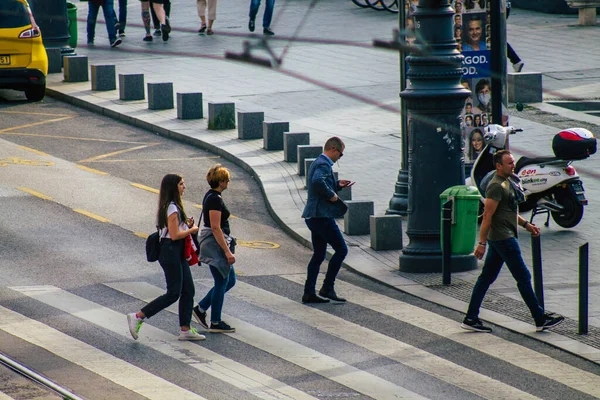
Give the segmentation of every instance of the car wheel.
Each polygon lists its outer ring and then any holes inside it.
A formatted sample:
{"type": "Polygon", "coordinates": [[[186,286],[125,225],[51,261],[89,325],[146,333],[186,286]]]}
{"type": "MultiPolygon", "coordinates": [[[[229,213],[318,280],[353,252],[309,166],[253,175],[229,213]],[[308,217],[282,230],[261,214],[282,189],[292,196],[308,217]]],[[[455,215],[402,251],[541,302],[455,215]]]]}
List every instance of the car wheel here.
{"type": "Polygon", "coordinates": [[[42,101],[45,96],[45,85],[41,86],[37,86],[26,89],[25,94],[26,97],[28,101],[33,102],[42,101]]]}

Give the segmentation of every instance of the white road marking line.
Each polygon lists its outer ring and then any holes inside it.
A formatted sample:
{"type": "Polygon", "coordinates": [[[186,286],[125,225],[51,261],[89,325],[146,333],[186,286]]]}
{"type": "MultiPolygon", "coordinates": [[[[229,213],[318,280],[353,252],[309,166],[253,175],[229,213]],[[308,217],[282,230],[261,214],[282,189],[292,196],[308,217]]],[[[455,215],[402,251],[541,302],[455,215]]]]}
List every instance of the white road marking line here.
{"type": "MultiPolygon", "coordinates": [[[[236,328],[236,333],[232,334],[234,338],[322,376],[378,400],[419,399],[425,399],[425,397],[369,373],[361,370],[285,338],[245,322],[229,315],[222,316],[236,328]]],[[[123,283],[120,291],[133,297],[145,301],[149,301],[164,293],[163,289],[141,282],[134,289],[130,283],[123,283]]],[[[177,307],[171,306],[167,310],[177,315],[177,307]]],[[[114,289],[120,290],[112,284],[114,289]]]]}
{"type": "Polygon", "coordinates": [[[503,383],[402,342],[312,307],[308,307],[296,302],[243,282],[237,281],[235,288],[230,294],[237,298],[303,323],[346,341],[393,360],[484,398],[489,399],[539,399],[534,396],[503,383]]]}
{"type": "MultiPolygon", "coordinates": [[[[600,376],[582,370],[520,345],[490,334],[465,332],[458,322],[420,308],[386,296],[378,294],[345,282],[336,280],[336,291],[349,294],[351,301],[361,306],[391,317],[433,333],[504,361],[523,369],[563,384],[571,388],[596,397],[600,397],[600,376]]],[[[289,275],[281,277],[303,285],[306,277],[298,275],[289,275]]]]}
{"type": "Polygon", "coordinates": [[[150,399],[205,399],[148,372],[65,334],[39,322],[0,306],[0,330],[45,349],[68,361],[87,369],[115,383],[150,399]]]}
{"type": "MultiPolygon", "coordinates": [[[[316,400],[315,398],[282,382],[211,351],[191,342],[179,341],[175,336],[163,331],[148,324],[143,324],[140,333],[140,342],[167,356],[175,359],[262,399],[273,400],[293,399],[306,400],[316,400]]],[[[132,340],[128,331],[126,317],[122,314],[52,286],[31,286],[29,287],[12,287],[12,289],[37,300],[132,340]]],[[[136,291],[137,284],[112,283],[110,286],[127,294],[131,291],[136,291]]],[[[165,293],[160,288],[151,287],[161,294],[165,293]]]]}

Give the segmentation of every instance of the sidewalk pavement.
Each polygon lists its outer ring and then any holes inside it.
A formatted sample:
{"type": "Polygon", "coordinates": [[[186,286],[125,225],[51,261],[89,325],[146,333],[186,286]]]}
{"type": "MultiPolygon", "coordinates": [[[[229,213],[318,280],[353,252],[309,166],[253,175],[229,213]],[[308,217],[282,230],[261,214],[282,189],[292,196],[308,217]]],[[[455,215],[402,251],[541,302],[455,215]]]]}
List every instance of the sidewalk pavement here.
{"type": "MultiPolygon", "coordinates": [[[[272,27],[277,37],[292,36],[301,23],[300,37],[352,41],[354,45],[268,41],[277,55],[285,54],[280,70],[267,69],[224,59],[225,51],[241,52],[246,33],[248,1],[232,0],[220,6],[213,36],[198,35],[199,20],[193,6],[174,3],[171,18],[173,30],[169,41],[142,42],[143,30],[139,23],[139,4],[131,1],[126,39],[118,49],[110,49],[101,24],[97,27],[96,48],[78,47],[76,53],[88,55],[90,64],[116,64],[117,73],[144,73],[146,82],[173,82],[175,92],[202,91],[206,109],[206,102],[234,101],[237,111],[265,111],[265,121],[288,121],[292,132],[310,132],[312,144],[323,144],[329,136],[341,136],[346,144],[345,157],[338,164],[340,178],[356,180],[352,199],[375,201],[375,215],[383,215],[392,196],[400,162],[399,115],[381,106],[398,107],[399,78],[397,53],[367,47],[373,38],[390,39],[397,22],[396,15],[357,8],[350,1],[335,0],[319,3],[309,12],[309,0],[283,1],[277,3],[272,27]]],[[[600,295],[598,291],[600,266],[598,229],[600,182],[595,172],[600,166],[597,156],[575,164],[583,179],[589,201],[582,224],[570,230],[559,229],[552,221],[542,232],[546,309],[567,316],[568,320],[552,332],[536,333],[513,279],[505,268],[489,293],[481,313],[483,319],[549,343],[596,362],[600,361],[600,295]],[[590,335],[577,336],[577,246],[590,242],[590,335]]],[[[117,91],[92,92],[90,83],[64,83],[61,73],[48,76],[48,93],[54,97],[148,130],[207,149],[236,163],[255,176],[262,189],[271,214],[286,232],[305,245],[310,245],[310,234],[301,217],[306,197],[304,178],[297,175],[296,164],[284,163],[282,151],[263,151],[262,140],[238,140],[237,130],[208,131],[207,120],[178,120],[176,110],[152,111],[145,101],[119,101],[117,91]]],[[[509,21],[508,40],[526,63],[524,71],[543,72],[544,100],[596,98],[600,83],[600,53],[592,51],[600,39],[600,27],[578,27],[576,15],[552,15],[515,9],[509,21]]],[[[369,236],[346,236],[350,250],[345,267],[399,289],[464,313],[478,270],[453,274],[453,285],[441,286],[441,274],[407,274],[398,272],[399,251],[375,251],[371,249],[369,236]]],[[[531,105],[523,114],[513,113],[511,123],[526,130],[511,141],[511,149],[517,155],[551,155],[551,138],[560,128],[582,124],[598,134],[599,117],[545,103],[531,105]]],[[[84,43],[87,4],[78,2],[80,43],[84,43]]],[[[531,260],[529,238],[522,236],[520,241],[526,260],[531,260]]],[[[409,240],[403,232],[405,246],[409,240]]]]}

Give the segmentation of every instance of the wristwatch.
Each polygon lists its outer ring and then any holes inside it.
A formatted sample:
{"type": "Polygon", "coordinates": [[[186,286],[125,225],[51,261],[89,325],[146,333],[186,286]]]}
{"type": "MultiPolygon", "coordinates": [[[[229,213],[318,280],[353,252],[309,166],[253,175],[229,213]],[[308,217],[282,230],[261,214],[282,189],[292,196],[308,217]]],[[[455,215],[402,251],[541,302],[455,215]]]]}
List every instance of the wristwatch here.
{"type": "Polygon", "coordinates": [[[478,242],[478,245],[485,247],[486,247],[486,244],[488,243],[484,242],[478,242]]]}

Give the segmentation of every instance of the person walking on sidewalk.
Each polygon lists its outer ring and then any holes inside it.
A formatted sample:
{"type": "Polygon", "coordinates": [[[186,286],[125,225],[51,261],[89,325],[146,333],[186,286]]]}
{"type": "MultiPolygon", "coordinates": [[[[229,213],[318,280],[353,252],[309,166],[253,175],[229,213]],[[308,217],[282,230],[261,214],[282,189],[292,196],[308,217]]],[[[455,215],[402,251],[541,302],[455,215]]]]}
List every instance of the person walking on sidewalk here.
{"type": "Polygon", "coordinates": [[[125,37],[125,33],[127,14],[127,0],[118,0],[119,5],[119,9],[118,18],[117,15],[116,10],[114,10],[115,28],[118,32],[119,37],[125,37]]]}
{"type": "Polygon", "coordinates": [[[152,0],[151,2],[148,0],[141,0],[142,19],[146,34],[143,40],[148,42],[153,40],[151,32],[151,24],[150,2],[157,17],[160,22],[160,27],[162,39],[164,41],[168,41],[171,29],[168,17],[167,17],[163,6],[164,0],[152,0]]]}
{"type": "MultiPolygon", "coordinates": [[[[154,32],[154,36],[162,36],[162,32],[160,26],[160,21],[158,18],[153,6],[151,6],[150,9],[152,21],[153,26],[155,30],[154,32]]],[[[163,0],[163,8],[165,12],[166,20],[168,21],[170,17],[171,5],[171,1],[169,0],[163,0]]],[[[150,3],[154,3],[152,2],[154,1],[150,0],[150,3]]]]}
{"type": "Polygon", "coordinates": [[[187,340],[194,341],[206,339],[204,335],[200,335],[195,329],[190,327],[195,291],[194,284],[189,264],[184,256],[184,241],[190,235],[196,233],[198,229],[192,217],[187,218],[181,199],[186,188],[182,175],[168,174],[162,180],[159,193],[159,202],[157,214],[157,226],[160,231],[160,244],[159,263],[165,274],[167,292],[149,303],[138,312],[127,315],[129,329],[133,339],[137,340],[140,329],[145,319],[150,318],[169,306],[179,300],[179,320],[180,328],[178,340],[187,340]]]}
{"type": "Polygon", "coordinates": [[[103,12],[110,45],[113,48],[118,46],[122,43],[121,39],[117,38],[117,33],[115,28],[114,9],[114,0],[91,0],[88,5],[87,28],[87,42],[88,46],[93,46],[95,38],[95,31],[97,18],[100,7],[102,7],[103,12]]]}
{"type": "Polygon", "coordinates": [[[344,188],[351,186],[355,183],[348,180],[336,180],[331,166],[344,155],[345,145],[339,137],[331,137],[326,141],[323,152],[311,165],[307,173],[308,198],[302,216],[311,233],[311,238],[313,249],[313,255],[307,267],[307,277],[302,298],[302,303],[326,303],[331,301],[337,303],[346,303],[345,299],[336,295],[334,288],[335,279],[348,252],[346,243],[335,220],[345,214],[347,207],[338,197],[337,192],[344,188]],[[330,260],[323,285],[317,297],[315,289],[321,263],[325,260],[327,244],[332,246],[334,253],[330,260]]]}
{"type": "Polygon", "coordinates": [[[198,32],[202,33],[206,32],[207,35],[212,35],[213,33],[212,27],[215,20],[216,20],[216,16],[217,0],[196,0],[198,16],[199,16],[201,20],[201,26],[198,32]],[[207,17],[208,19],[208,25],[207,22],[207,17]]]}
{"type": "Polygon", "coordinates": [[[235,249],[235,240],[231,235],[229,220],[230,213],[222,198],[222,192],[228,188],[230,180],[230,172],[220,164],[216,164],[209,169],[206,178],[211,188],[205,195],[202,204],[202,209],[204,224],[198,237],[200,256],[200,262],[207,264],[214,279],[214,285],[193,310],[194,316],[198,323],[213,333],[232,333],[236,330],[221,319],[221,315],[225,294],[236,284],[236,276],[234,267],[235,259],[234,253],[235,249]],[[207,311],[211,307],[210,327],[207,322],[207,311]]]}
{"type": "Polygon", "coordinates": [[[522,227],[534,236],[540,235],[540,229],[523,218],[518,213],[518,199],[521,195],[520,186],[513,176],[515,165],[514,156],[507,150],[500,150],[494,154],[493,159],[496,170],[496,174],[487,186],[483,220],[480,228],[479,241],[473,255],[482,260],[487,245],[490,245],[482,271],[474,287],[466,316],[460,326],[464,329],[479,332],[492,332],[491,328],[484,325],[478,317],[480,308],[486,293],[490,286],[496,279],[504,263],[506,263],[517,284],[521,296],[528,307],[535,322],[537,332],[557,326],[563,321],[564,317],[554,314],[548,314],[542,309],[532,287],[531,276],[523,259],[518,241],[517,224],[522,227]]]}
{"type": "MultiPolygon", "coordinates": [[[[507,55],[512,64],[514,72],[521,72],[524,66],[523,62],[507,40],[506,46],[507,44],[507,55]]],[[[511,2],[512,1],[508,0],[506,6],[506,19],[508,19],[510,13],[511,7],[511,2]]]]}
{"type": "MultiPolygon", "coordinates": [[[[263,34],[271,36],[275,34],[270,28],[273,12],[274,8],[275,0],[266,0],[266,4],[265,9],[263,16],[263,34]]],[[[248,27],[250,32],[254,32],[255,28],[255,19],[257,15],[260,6],[261,0],[251,0],[250,7],[249,18],[249,22],[248,27]]]]}

